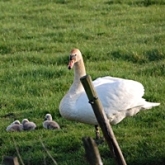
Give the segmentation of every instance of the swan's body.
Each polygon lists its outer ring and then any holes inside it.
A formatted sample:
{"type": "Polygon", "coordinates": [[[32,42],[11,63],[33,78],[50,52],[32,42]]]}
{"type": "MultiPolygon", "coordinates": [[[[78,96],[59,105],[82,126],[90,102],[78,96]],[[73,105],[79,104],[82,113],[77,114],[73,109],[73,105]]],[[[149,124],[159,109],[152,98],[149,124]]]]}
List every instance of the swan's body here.
{"type": "Polygon", "coordinates": [[[24,130],[23,129],[22,125],[19,120],[16,120],[13,122],[8,126],[7,125],[6,131],[11,132],[20,131],[24,130]]]}
{"type": "Polygon", "coordinates": [[[52,118],[51,114],[46,114],[45,117],[45,121],[43,123],[43,127],[47,129],[60,129],[60,127],[58,123],[52,120],[52,118]]]}
{"type": "MultiPolygon", "coordinates": [[[[94,86],[98,96],[104,108],[105,113],[108,119],[111,124],[116,124],[123,120],[126,116],[132,116],[138,113],[140,110],[149,109],[160,104],[161,103],[153,103],[145,101],[142,97],[144,94],[144,88],[142,84],[138,82],[131,80],[124,79],[120,78],[110,77],[105,77],[99,78],[93,81],[94,86]]],[[[83,87],[80,81],[80,78],[86,75],[83,59],[81,53],[78,49],[73,49],[71,52],[70,59],[68,67],[70,70],[74,65],[74,81],[70,88],[68,92],[63,98],[60,103],[59,109],[62,116],[70,120],[75,120],[80,122],[94,125],[98,125],[98,123],[95,116],[91,106],[88,101],[88,99],[83,87]]]]}
{"type": "Polygon", "coordinates": [[[36,124],[33,122],[28,120],[28,119],[24,119],[22,120],[23,130],[27,131],[34,130],[36,128],[36,124]]]}

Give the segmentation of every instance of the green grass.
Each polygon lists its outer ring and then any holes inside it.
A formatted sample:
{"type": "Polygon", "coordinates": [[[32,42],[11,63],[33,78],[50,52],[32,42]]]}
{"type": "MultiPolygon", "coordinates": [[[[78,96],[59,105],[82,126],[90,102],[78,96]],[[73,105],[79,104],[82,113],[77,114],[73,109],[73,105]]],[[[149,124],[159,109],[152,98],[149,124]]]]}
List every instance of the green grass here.
{"type": "MultiPolygon", "coordinates": [[[[81,165],[88,164],[85,158],[85,152],[82,141],[82,137],[88,136],[95,137],[93,126],[66,120],[60,116],[58,107],[61,99],[65,94],[69,88],[73,80],[73,71],[67,71],[68,56],[71,49],[77,46],[83,53],[87,72],[94,79],[98,77],[107,75],[137,80],[143,84],[145,88],[145,98],[149,101],[161,102],[161,106],[150,110],[141,112],[135,116],[124,119],[121,123],[113,127],[114,132],[128,165],[155,165],[164,164],[165,160],[165,144],[164,140],[165,134],[164,128],[165,122],[165,105],[164,101],[165,95],[165,49],[164,45],[165,41],[165,0],[126,0],[122,1],[118,0],[75,1],[71,0],[22,0],[1,0],[0,3],[0,111],[0,156],[17,156],[16,149],[12,139],[14,138],[18,149],[25,164],[35,165],[42,164],[54,164],[42,147],[39,139],[41,139],[50,153],[59,165],[81,165]],[[31,132],[11,133],[6,132],[6,126],[15,119],[21,120],[26,117],[37,123],[37,129],[31,132]],[[59,131],[49,131],[42,128],[43,117],[47,113],[51,113],[56,121],[60,124],[62,129],[59,131]]],[[[111,164],[115,164],[110,154],[108,146],[104,143],[98,147],[103,161],[105,165],[111,164]]]]}

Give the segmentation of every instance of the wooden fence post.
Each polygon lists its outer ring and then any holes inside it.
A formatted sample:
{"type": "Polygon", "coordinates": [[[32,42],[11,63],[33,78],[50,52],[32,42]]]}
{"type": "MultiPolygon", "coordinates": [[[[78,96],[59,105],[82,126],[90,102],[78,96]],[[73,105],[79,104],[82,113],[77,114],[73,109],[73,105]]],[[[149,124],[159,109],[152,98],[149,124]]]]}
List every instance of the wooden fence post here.
{"type": "Polygon", "coordinates": [[[110,124],[106,116],[102,105],[99,99],[95,90],[90,76],[88,75],[85,76],[80,78],[80,80],[85,90],[89,100],[89,104],[90,103],[92,107],[98,122],[100,127],[101,127],[103,134],[106,140],[112,154],[115,159],[117,164],[120,165],[126,165],[126,163],[122,153],[116,139],[110,124]]]}
{"type": "Polygon", "coordinates": [[[81,139],[83,140],[84,147],[86,152],[86,156],[88,161],[90,164],[91,165],[103,165],[99,151],[95,142],[92,138],[88,137],[89,138],[85,138],[81,139]]]}
{"type": "Polygon", "coordinates": [[[3,160],[2,165],[19,165],[19,163],[17,157],[5,156],[3,160]]]}

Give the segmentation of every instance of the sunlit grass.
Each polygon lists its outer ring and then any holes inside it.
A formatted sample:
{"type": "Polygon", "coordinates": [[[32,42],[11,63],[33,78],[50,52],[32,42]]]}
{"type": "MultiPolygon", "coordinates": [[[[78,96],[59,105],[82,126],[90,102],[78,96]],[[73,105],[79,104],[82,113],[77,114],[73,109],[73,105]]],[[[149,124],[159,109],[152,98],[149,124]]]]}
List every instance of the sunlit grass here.
{"type": "MultiPolygon", "coordinates": [[[[67,71],[68,56],[71,49],[77,46],[82,52],[87,72],[94,79],[101,76],[112,76],[133,79],[142,83],[145,88],[145,93],[144,97],[149,101],[160,102],[162,106],[146,111],[142,111],[134,117],[129,117],[125,119],[119,124],[113,127],[116,136],[127,163],[131,165],[155,165],[164,164],[165,156],[164,150],[165,144],[163,140],[165,135],[164,127],[165,123],[164,99],[165,97],[164,87],[165,81],[164,77],[165,73],[165,49],[164,45],[165,39],[165,0],[160,0],[156,1],[152,0],[138,0],[134,1],[130,0],[94,1],[51,0],[15,1],[7,0],[9,1],[0,1],[0,87],[0,149],[0,156],[17,156],[16,150],[12,139],[14,138],[24,163],[33,165],[44,164],[51,164],[52,161],[43,148],[39,140],[40,138],[48,150],[58,164],[63,165],[71,164],[76,165],[81,165],[88,164],[85,158],[85,152],[82,141],[82,137],[87,136],[95,137],[94,126],[88,125],[66,120],[60,116],[58,107],[61,99],[69,88],[73,80],[73,71],[67,71]],[[31,132],[11,133],[6,132],[7,125],[16,119],[22,120],[24,118],[28,118],[37,124],[37,129],[31,132]],[[62,129],[59,131],[50,131],[43,129],[42,124],[44,117],[46,113],[51,113],[53,117],[60,125],[62,129]]],[[[102,158],[105,165],[114,164],[113,159],[106,144],[99,145],[99,150],[102,158]]]]}

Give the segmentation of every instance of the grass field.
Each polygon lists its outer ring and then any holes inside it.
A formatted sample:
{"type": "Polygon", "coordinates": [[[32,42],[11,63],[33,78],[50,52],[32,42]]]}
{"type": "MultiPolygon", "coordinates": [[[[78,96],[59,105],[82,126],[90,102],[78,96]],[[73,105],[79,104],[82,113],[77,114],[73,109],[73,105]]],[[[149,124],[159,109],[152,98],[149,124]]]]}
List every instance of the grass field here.
{"type": "MultiPolygon", "coordinates": [[[[53,164],[51,159],[42,147],[40,140],[42,141],[47,149],[59,165],[87,165],[88,163],[85,158],[85,152],[82,141],[82,137],[89,136],[95,138],[94,127],[89,125],[67,120],[61,117],[59,110],[59,103],[61,99],[66,93],[73,81],[73,70],[69,71],[67,67],[70,50],[75,47],[79,48],[83,54],[87,72],[94,79],[98,77],[107,75],[136,80],[142,83],[145,88],[145,93],[144,98],[149,101],[160,102],[160,106],[151,110],[141,112],[135,116],[126,118],[119,124],[113,127],[113,129],[124,156],[128,165],[163,165],[165,161],[165,102],[164,104],[165,93],[165,0],[122,0],[91,0],[85,1],[63,0],[1,0],[0,3],[0,109],[0,153],[1,158],[6,155],[11,156],[18,156],[16,149],[18,149],[25,165],[36,165],[40,164],[47,165],[53,164]],[[37,130],[30,132],[18,132],[10,133],[6,132],[6,127],[15,119],[22,121],[23,117],[33,121],[37,124],[37,130]],[[61,125],[61,131],[51,131],[43,129],[42,124],[44,117],[46,113],[51,113],[54,119],[61,125]]],[[[98,146],[104,165],[115,164],[110,154],[108,146],[105,142],[104,144],[98,146]]]]}

